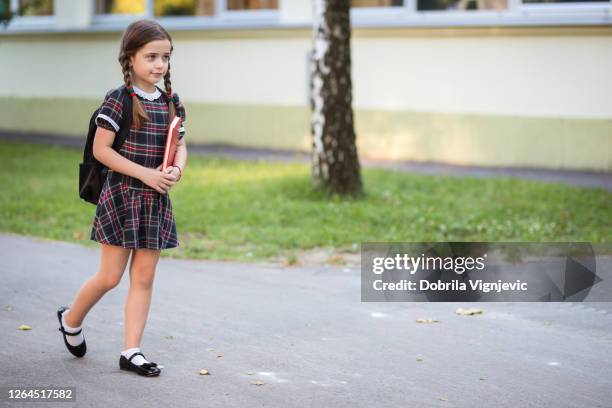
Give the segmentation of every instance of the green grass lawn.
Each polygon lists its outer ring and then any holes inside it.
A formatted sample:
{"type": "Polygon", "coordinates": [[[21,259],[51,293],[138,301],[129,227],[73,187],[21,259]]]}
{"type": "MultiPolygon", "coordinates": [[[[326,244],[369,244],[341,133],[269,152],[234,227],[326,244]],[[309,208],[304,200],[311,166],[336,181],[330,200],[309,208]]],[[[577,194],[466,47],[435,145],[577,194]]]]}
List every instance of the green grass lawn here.
{"type": "MultiPolygon", "coordinates": [[[[259,260],[282,256],[291,259],[302,250],[320,247],[332,247],[341,251],[358,252],[360,242],[389,241],[514,241],[558,242],[571,241],[610,242],[611,237],[612,194],[601,189],[590,189],[512,179],[484,179],[418,175],[382,169],[363,169],[366,196],[360,199],[326,198],[310,189],[310,167],[300,164],[252,163],[226,159],[191,156],[183,178],[170,192],[181,245],[177,248],[161,252],[166,256],[214,259],[259,260]]],[[[0,142],[2,166],[1,177],[0,231],[96,245],[89,237],[96,207],[78,198],[78,164],[83,153],[73,149],[27,144],[0,142]]]]}

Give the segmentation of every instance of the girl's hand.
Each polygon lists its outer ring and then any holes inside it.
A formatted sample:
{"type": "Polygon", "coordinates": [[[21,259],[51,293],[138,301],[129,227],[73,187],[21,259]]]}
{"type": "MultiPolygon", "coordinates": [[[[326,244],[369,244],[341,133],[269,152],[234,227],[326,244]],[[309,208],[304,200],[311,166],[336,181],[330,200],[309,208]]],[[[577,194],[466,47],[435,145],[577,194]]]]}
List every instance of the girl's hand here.
{"type": "Polygon", "coordinates": [[[146,169],[142,178],[141,179],[142,182],[151,187],[160,193],[165,194],[169,191],[172,186],[176,183],[176,177],[172,174],[165,172],[161,172],[161,165],[154,169],[146,169]]]}
{"type": "MultiPolygon", "coordinates": [[[[175,177],[174,178],[175,183],[179,181],[180,179],[180,174],[181,176],[179,169],[175,166],[170,166],[165,169],[165,173],[171,174],[175,177]]],[[[157,169],[161,170],[161,164],[157,169]]]]}
{"type": "Polygon", "coordinates": [[[167,170],[176,177],[175,181],[178,182],[181,178],[181,172],[177,166],[170,166],[172,167],[168,167],[167,170]]]}
{"type": "MultiPolygon", "coordinates": [[[[170,166],[165,169],[164,173],[166,173],[174,176],[173,182],[174,181],[170,187],[171,189],[180,179],[180,173],[178,169],[174,166],[170,166]]],[[[162,164],[155,169],[161,171],[161,168],[162,164]]],[[[170,189],[166,190],[169,191],[169,190],[170,189]]]]}

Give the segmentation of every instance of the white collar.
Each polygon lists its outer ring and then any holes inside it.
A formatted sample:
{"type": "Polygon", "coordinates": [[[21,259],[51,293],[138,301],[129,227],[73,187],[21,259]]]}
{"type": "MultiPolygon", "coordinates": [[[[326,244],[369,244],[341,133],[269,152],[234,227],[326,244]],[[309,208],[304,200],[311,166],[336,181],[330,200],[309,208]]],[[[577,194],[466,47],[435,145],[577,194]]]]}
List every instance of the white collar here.
{"type": "Polygon", "coordinates": [[[132,85],[133,88],[135,93],[146,100],[153,101],[160,97],[161,93],[157,87],[156,87],[154,92],[150,93],[146,92],[134,85],[132,85]]]}

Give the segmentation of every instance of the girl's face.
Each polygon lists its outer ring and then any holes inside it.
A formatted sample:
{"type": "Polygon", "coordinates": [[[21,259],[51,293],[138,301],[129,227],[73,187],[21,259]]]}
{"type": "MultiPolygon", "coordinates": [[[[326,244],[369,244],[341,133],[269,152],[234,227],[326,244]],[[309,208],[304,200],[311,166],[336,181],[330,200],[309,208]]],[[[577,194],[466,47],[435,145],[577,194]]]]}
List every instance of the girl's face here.
{"type": "Polygon", "coordinates": [[[169,61],[171,53],[171,44],[169,40],[157,40],[147,43],[142,47],[130,58],[132,66],[132,71],[136,78],[134,78],[135,82],[143,83],[141,85],[153,86],[159,82],[164,76],[168,70],[169,61]]]}

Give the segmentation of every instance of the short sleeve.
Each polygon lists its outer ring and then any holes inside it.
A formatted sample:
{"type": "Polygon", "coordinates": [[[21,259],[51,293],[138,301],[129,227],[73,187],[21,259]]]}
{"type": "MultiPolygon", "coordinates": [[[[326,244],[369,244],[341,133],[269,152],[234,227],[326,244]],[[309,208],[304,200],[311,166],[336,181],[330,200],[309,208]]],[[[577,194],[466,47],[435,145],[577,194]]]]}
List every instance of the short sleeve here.
{"type": "Polygon", "coordinates": [[[118,132],[119,131],[123,116],[123,107],[121,91],[119,88],[108,92],[96,118],[96,125],[112,131],[118,132]]]}
{"type": "Polygon", "coordinates": [[[186,118],[186,114],[184,105],[183,104],[180,100],[178,94],[174,93],[176,94],[173,94],[173,100],[175,104],[176,112],[176,113],[182,120],[181,119],[181,124],[179,130],[179,140],[181,140],[185,135],[185,128],[184,123],[186,118]]]}

